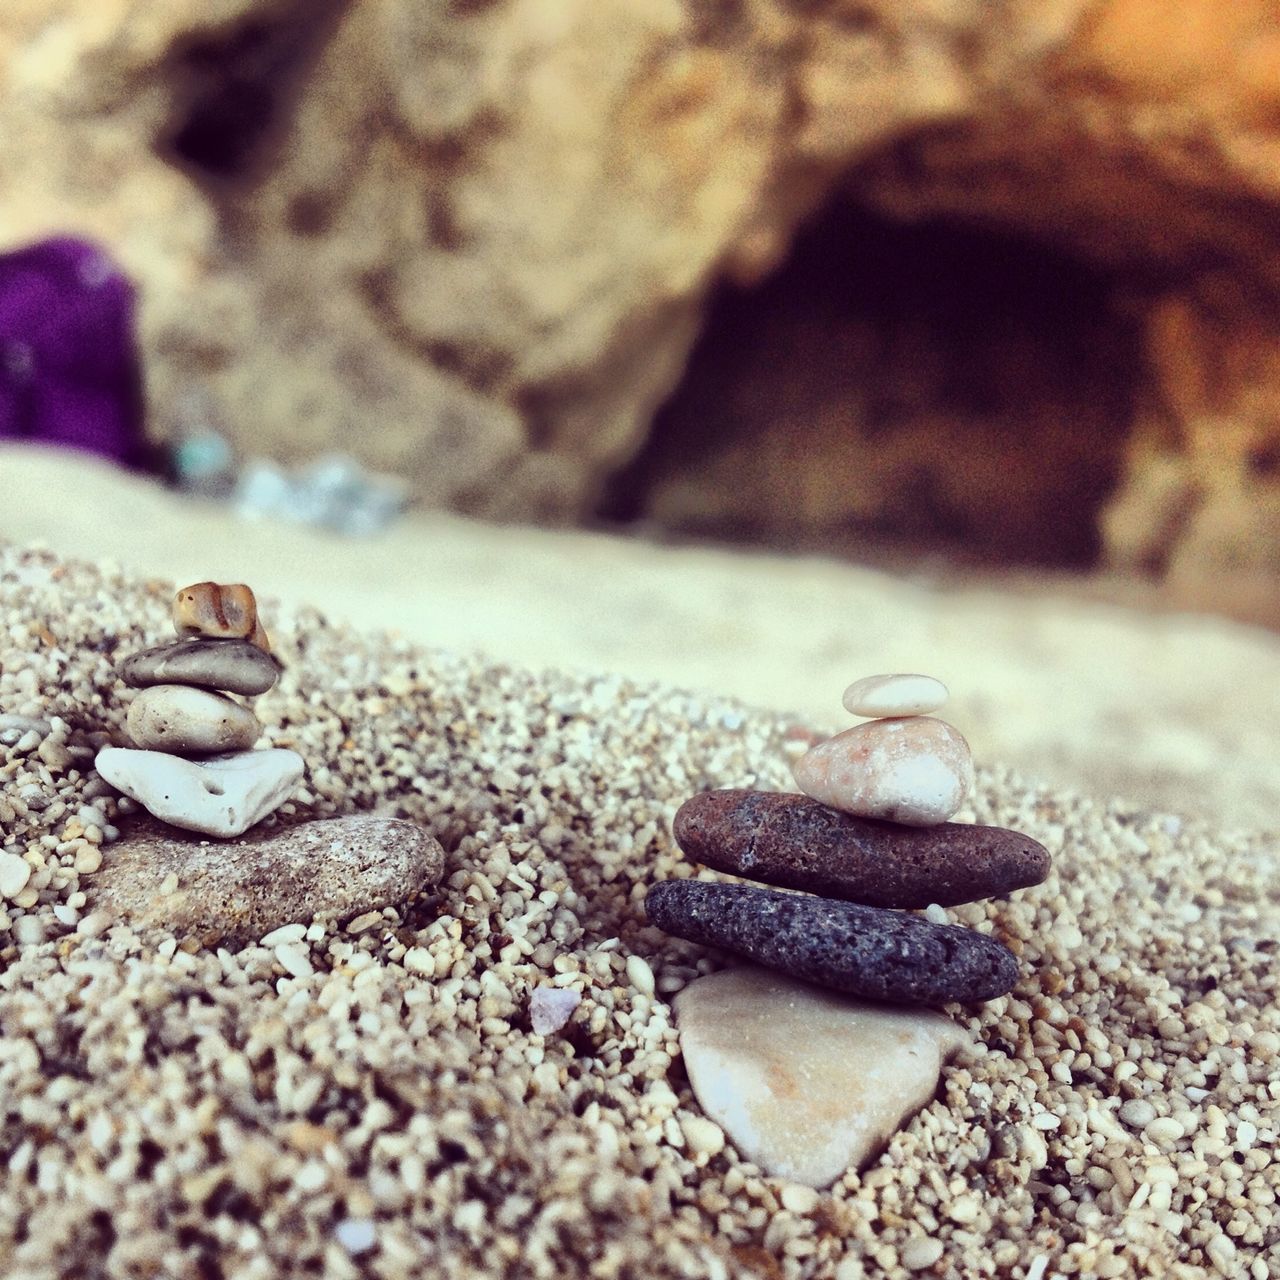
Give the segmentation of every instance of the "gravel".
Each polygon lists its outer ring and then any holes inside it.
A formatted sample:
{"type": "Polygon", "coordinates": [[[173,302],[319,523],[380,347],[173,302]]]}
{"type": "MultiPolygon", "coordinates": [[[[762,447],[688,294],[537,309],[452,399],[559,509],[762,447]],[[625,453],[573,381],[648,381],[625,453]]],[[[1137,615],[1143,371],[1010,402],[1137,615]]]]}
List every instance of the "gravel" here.
{"type": "Polygon", "coordinates": [[[424,824],[449,851],[444,881],[429,895],[384,909],[354,933],[314,924],[275,941],[209,951],[195,938],[138,933],[85,912],[86,892],[130,815],[91,770],[95,749],[123,733],[112,662],[165,636],[172,585],[0,548],[0,712],[48,723],[35,750],[0,745],[0,845],[30,864],[29,882],[0,908],[0,1256],[5,1272],[34,1280],[160,1276],[410,1276],[849,1277],[929,1270],[940,1276],[1265,1276],[1280,1269],[1277,1220],[1280,1020],[1275,837],[1232,835],[1126,805],[1031,788],[1003,767],[980,769],[975,805],[960,817],[1027,831],[1055,855],[1050,879],[1009,899],[954,908],[953,921],[990,932],[1020,955],[1026,975],[1012,995],[955,1015],[981,1043],[944,1073],[940,1096],[890,1141],[880,1159],[809,1202],[744,1162],[704,1124],[680,1066],[671,995],[724,959],[647,927],[640,904],[654,879],[690,873],[668,832],[677,805],[700,788],[788,786],[785,721],[732,703],[604,677],[532,674],[335,628],[311,611],[264,610],[287,670],[276,693],[259,705],[270,745],[296,746],[310,764],[303,791],[273,822],[371,810],[424,824]],[[570,1032],[544,1040],[528,1033],[528,995],[544,982],[582,994],[570,1032]],[[1122,1121],[1120,1107],[1139,1098],[1157,1108],[1155,1136],[1122,1121]]]}

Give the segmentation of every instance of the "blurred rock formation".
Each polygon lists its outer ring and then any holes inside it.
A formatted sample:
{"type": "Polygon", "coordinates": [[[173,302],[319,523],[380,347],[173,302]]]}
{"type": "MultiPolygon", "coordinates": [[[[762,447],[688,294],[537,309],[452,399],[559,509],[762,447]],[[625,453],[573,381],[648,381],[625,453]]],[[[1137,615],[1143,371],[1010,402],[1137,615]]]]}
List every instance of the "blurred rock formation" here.
{"type": "MultiPolygon", "coordinates": [[[[409,478],[422,501],[488,516],[574,521],[598,513],[609,483],[630,474],[636,514],[677,520],[697,475],[675,475],[654,415],[679,385],[715,287],[758,285],[783,263],[801,225],[849,207],[849,243],[834,258],[857,305],[821,361],[820,394],[785,356],[815,349],[813,338],[779,339],[755,372],[776,374],[769,395],[747,396],[694,451],[729,524],[758,530],[895,528],[974,539],[997,555],[1028,544],[1037,510],[1060,513],[1060,527],[1039,534],[1055,560],[1086,557],[1099,536],[1112,563],[1164,573],[1202,594],[1250,588],[1273,600],[1280,554],[1280,17],[1270,0],[653,0],[463,0],[427,5],[391,0],[7,0],[0,24],[0,249],[60,231],[104,240],[140,282],[153,433],[174,435],[191,385],[207,388],[242,447],[292,462],[337,448],[409,478]],[[929,309],[927,271],[907,291],[924,309],[887,320],[868,311],[855,258],[868,210],[891,225],[986,235],[981,259],[999,276],[1001,236],[1019,270],[1031,244],[1059,257],[991,321],[991,348],[954,306],[929,309]],[[923,482],[927,499],[903,515],[902,486],[923,482]],[[734,465],[759,440],[778,462],[734,465]],[[969,366],[977,392],[955,397],[956,372],[969,366]]],[[[699,415],[679,408],[715,397],[688,379],[672,404],[681,437],[699,431],[699,415]]],[[[799,294],[777,305],[811,333],[822,324],[799,294]]]]}

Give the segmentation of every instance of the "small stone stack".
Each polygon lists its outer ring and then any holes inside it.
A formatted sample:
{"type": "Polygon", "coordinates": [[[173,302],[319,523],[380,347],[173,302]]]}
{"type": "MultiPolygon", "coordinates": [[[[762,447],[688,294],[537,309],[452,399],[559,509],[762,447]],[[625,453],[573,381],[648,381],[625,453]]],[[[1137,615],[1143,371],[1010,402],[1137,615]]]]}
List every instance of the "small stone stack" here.
{"type": "Polygon", "coordinates": [[[231,696],[254,697],[272,688],[282,668],[273,654],[250,587],[203,582],[181,589],[174,598],[173,621],[179,640],[130,655],[118,667],[123,682],[140,690],[129,707],[127,727],[137,749],[109,747],[99,751],[95,764],[102,777],[163,821],[204,834],[227,837],[239,835],[285,802],[303,773],[304,763],[298,753],[285,749],[251,750],[261,733],[261,724],[251,707],[231,696]]]}
{"type": "Polygon", "coordinates": [[[793,977],[871,1000],[930,1005],[988,1000],[1010,991],[1020,975],[1014,955],[998,941],[976,931],[905,913],[904,908],[940,908],[1007,893],[1045,880],[1050,857],[1041,844],[1015,831],[946,821],[964,804],[974,782],[970,748],[955,728],[929,715],[947,701],[946,686],[925,675],[885,675],[857,681],[844,694],[844,706],[855,715],[876,717],[813,747],[794,766],[801,795],[737,790],[712,791],[688,799],[675,816],[675,838],[689,858],[723,872],[804,893],[784,893],[737,884],[680,879],[658,883],[647,893],[648,918],[668,933],[734,951],[793,977]]]}

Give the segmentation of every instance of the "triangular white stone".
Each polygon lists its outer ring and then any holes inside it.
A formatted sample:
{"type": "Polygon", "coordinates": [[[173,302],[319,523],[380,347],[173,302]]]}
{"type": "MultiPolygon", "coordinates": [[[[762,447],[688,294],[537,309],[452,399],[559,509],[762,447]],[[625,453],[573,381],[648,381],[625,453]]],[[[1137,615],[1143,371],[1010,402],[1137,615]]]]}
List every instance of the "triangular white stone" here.
{"type": "Polygon", "coordinates": [[[139,803],[155,817],[179,827],[209,835],[231,838],[240,834],[282,805],[304,773],[304,761],[296,751],[280,748],[232,753],[194,761],[164,752],[107,747],[99,751],[94,766],[106,781],[139,803]]]}
{"type": "Polygon", "coordinates": [[[770,1174],[815,1187],[826,1187],[851,1166],[860,1166],[912,1114],[934,1096],[943,1060],[968,1040],[965,1032],[941,1013],[868,1003],[838,996],[761,969],[734,969],[696,979],[674,1000],[682,1052],[693,1090],[705,1113],[725,1130],[741,1154],[770,1174]]]}

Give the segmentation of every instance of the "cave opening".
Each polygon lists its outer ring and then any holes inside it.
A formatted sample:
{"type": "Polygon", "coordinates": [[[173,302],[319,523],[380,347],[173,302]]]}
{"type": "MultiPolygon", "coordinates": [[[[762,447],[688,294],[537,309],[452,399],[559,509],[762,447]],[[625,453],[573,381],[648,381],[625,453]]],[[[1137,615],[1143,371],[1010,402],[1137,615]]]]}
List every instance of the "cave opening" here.
{"type": "Polygon", "coordinates": [[[964,563],[1080,568],[1095,565],[1100,551],[1099,513],[1117,480],[1143,376],[1140,318],[1116,276],[1044,244],[1003,231],[941,220],[904,225],[840,200],[802,230],[783,266],[756,288],[720,286],[679,385],[656,417],[643,449],[610,485],[600,513],[608,523],[643,523],[651,530],[860,557],[933,554],[964,563]]]}
{"type": "Polygon", "coordinates": [[[304,6],[295,0],[269,17],[229,24],[203,39],[193,40],[175,50],[166,72],[175,90],[174,115],[160,142],[160,153],[200,182],[231,182],[268,168],[273,152],[282,146],[300,94],[345,11],[349,0],[311,0],[304,6]]]}

